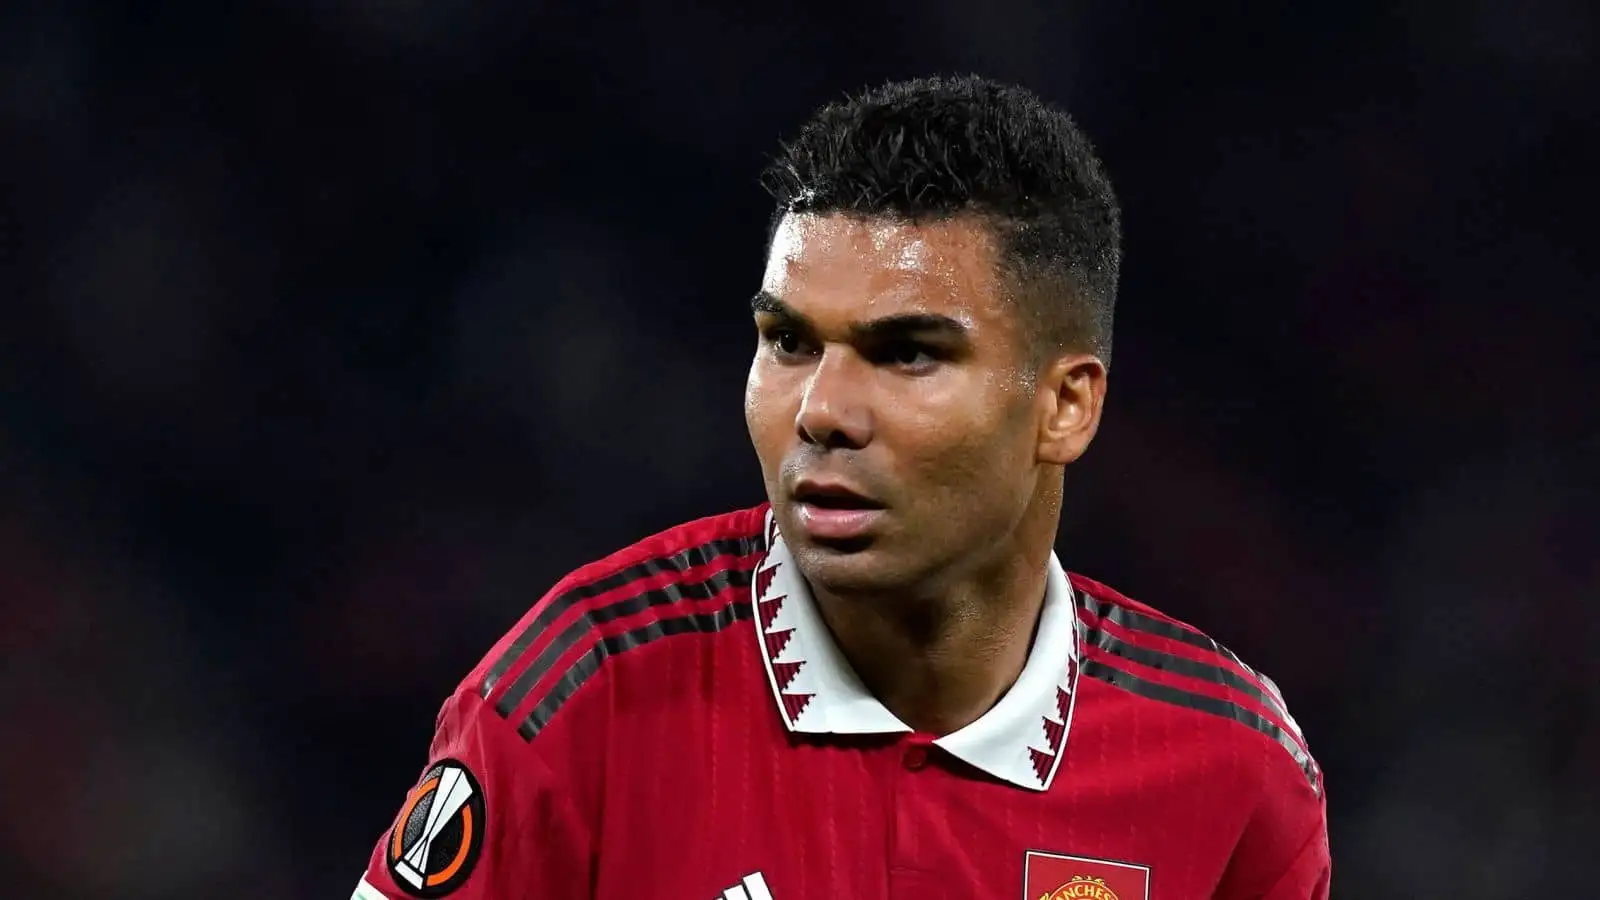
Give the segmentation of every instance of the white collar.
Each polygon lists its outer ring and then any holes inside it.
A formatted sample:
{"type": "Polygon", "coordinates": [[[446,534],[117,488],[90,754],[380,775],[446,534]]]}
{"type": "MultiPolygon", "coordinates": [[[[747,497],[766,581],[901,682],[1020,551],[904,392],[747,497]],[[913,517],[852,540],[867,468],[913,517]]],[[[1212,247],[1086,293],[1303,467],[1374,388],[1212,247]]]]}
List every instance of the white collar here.
{"type": "MultiPolygon", "coordinates": [[[[812,734],[898,733],[912,730],[871,695],[844,658],[820,614],[810,590],[779,533],[770,510],[767,514],[768,551],[757,571],[751,597],[758,641],[780,715],[790,731],[812,734]]],[[[1053,552],[1048,566],[1046,595],[1035,641],[1020,677],[994,707],[966,727],[933,741],[943,750],[993,776],[1031,790],[1046,791],[1055,776],[1070,724],[1078,670],[1077,621],[1072,586],[1053,552]]]]}

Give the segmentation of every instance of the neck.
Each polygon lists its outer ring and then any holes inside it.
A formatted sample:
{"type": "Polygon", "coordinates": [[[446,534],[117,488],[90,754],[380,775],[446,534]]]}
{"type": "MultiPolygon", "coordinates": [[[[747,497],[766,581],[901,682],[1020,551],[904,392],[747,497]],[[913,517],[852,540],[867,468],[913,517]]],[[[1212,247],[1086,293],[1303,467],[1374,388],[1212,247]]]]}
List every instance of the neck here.
{"type": "Polygon", "coordinates": [[[917,731],[943,736],[966,726],[987,712],[1008,691],[1026,664],[1045,597],[1049,559],[1055,531],[1053,520],[1048,529],[1021,528],[990,562],[949,583],[916,595],[874,598],[838,597],[813,586],[819,609],[842,652],[864,684],[892,714],[917,731]],[[1043,535],[1027,541],[1021,534],[1029,530],[1043,535]]]}

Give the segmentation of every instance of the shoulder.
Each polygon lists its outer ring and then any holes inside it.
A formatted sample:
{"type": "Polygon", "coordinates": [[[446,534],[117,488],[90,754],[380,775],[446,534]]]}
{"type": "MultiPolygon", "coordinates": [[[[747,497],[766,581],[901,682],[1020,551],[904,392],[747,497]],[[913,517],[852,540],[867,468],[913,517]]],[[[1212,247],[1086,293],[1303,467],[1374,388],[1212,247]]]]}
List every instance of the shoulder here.
{"type": "Polygon", "coordinates": [[[1191,710],[1230,723],[1229,731],[1239,739],[1254,742],[1267,754],[1266,770],[1283,773],[1319,797],[1322,791],[1321,772],[1276,683],[1205,632],[1089,578],[1073,573],[1070,577],[1076,599],[1084,650],[1082,675],[1112,686],[1134,702],[1191,710]]]}
{"type": "Polygon", "coordinates": [[[514,724],[524,740],[531,740],[619,655],[667,636],[716,633],[749,616],[748,588],[766,545],[764,532],[766,504],[676,525],[572,571],[547,591],[493,647],[461,685],[460,692],[475,692],[498,716],[514,724]]]}

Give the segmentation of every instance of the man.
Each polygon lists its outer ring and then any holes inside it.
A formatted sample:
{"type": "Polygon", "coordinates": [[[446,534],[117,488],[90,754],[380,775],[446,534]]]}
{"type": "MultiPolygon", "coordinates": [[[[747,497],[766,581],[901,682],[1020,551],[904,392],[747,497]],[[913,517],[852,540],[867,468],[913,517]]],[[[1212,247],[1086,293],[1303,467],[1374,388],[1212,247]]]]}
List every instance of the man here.
{"type": "Polygon", "coordinates": [[[926,898],[1323,900],[1330,868],[1320,774],[1275,685],[1203,634],[1086,578],[1065,573],[1053,553],[1066,468],[1089,447],[1104,406],[1120,248],[1119,212],[1108,180],[1074,123],[1024,90],[970,77],[896,83],[820,111],[782,151],[764,181],[777,200],[763,282],[752,304],[759,338],[747,385],[746,417],[770,504],[681,525],[573,572],[536,603],[443,705],[428,765],[373,855],[355,898],[778,900],[926,898]]]}

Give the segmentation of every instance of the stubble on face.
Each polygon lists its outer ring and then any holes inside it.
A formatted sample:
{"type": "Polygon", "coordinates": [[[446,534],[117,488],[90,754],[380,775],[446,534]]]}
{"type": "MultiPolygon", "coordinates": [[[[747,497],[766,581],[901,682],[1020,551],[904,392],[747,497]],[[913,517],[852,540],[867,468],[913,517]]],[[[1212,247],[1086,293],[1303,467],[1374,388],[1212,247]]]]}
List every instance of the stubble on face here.
{"type": "Polygon", "coordinates": [[[1016,529],[1035,486],[1033,375],[1019,316],[998,272],[994,239],[983,223],[970,217],[918,223],[837,214],[787,216],[774,236],[761,291],[782,310],[755,315],[760,338],[747,385],[746,416],[776,516],[803,572],[815,585],[842,593],[928,589],[978,563],[1016,529]],[[886,507],[865,540],[845,548],[810,538],[801,523],[793,488],[802,478],[844,480],[886,507]],[[937,329],[887,347],[870,336],[875,323],[920,316],[954,322],[959,334],[937,329]],[[787,329],[797,325],[802,338],[790,339],[787,329]]]}

